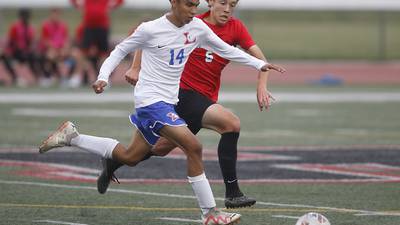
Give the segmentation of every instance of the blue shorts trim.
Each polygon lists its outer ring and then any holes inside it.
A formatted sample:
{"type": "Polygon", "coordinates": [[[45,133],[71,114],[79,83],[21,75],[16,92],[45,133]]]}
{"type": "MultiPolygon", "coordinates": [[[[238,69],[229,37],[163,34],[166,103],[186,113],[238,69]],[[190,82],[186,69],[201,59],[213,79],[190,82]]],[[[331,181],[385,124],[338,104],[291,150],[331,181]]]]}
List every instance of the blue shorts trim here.
{"type": "Polygon", "coordinates": [[[136,108],[136,114],[131,114],[129,117],[131,122],[141,133],[145,139],[150,145],[154,145],[160,137],[159,131],[166,125],[171,126],[187,126],[186,122],[178,116],[175,110],[174,105],[167,103],[161,101],[144,107],[136,108]]]}

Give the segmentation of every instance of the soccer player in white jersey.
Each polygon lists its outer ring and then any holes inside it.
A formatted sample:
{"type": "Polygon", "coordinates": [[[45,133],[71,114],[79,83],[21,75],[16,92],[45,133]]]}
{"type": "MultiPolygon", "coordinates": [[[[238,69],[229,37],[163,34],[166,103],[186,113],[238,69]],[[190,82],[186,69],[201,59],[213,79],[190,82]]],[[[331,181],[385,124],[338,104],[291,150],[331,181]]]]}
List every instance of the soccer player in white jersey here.
{"type": "Polygon", "coordinates": [[[136,113],[130,116],[131,121],[139,131],[134,134],[132,143],[126,148],[115,139],[79,134],[73,124],[68,121],[46,139],[38,149],[42,154],[56,147],[68,145],[74,146],[130,166],[135,166],[146,155],[150,152],[152,147],[161,136],[176,144],[184,151],[187,157],[187,167],[188,179],[192,187],[202,213],[203,224],[232,224],[239,221],[241,215],[236,213],[229,213],[218,210],[208,181],[204,173],[202,158],[202,146],[195,136],[186,126],[185,121],[178,116],[174,109],[174,105],[178,102],[178,94],[180,77],[188,56],[195,48],[200,46],[217,53],[227,59],[251,66],[261,71],[266,71],[270,69],[280,70],[280,68],[251,56],[234,47],[230,46],[216,36],[207,25],[198,18],[194,18],[200,0],[171,0],[171,11],[158,19],[141,24],[133,34],[117,45],[110,55],[103,63],[97,80],[92,86],[97,94],[102,93],[107,85],[110,74],[127,54],[138,49],[142,49],[142,68],[134,93],[136,113]]]}

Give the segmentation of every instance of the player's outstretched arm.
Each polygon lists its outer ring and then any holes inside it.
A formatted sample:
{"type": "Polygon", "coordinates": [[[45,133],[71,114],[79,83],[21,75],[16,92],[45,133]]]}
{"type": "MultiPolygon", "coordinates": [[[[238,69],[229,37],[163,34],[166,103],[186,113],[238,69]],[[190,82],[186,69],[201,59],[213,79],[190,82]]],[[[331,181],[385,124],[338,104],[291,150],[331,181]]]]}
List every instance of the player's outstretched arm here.
{"type": "MultiPolygon", "coordinates": [[[[106,58],[101,67],[98,75],[97,80],[94,85],[99,83],[97,81],[104,81],[107,85],[110,75],[119,64],[124,57],[128,54],[135,51],[137,49],[141,49],[141,47],[148,39],[148,34],[146,30],[145,25],[141,24],[136,30],[133,34],[117,45],[111,53],[109,57],[106,58]]],[[[100,93],[104,90],[99,89],[100,93]]],[[[96,93],[98,93],[96,90],[95,88],[96,93]]]]}
{"type": "Polygon", "coordinates": [[[135,86],[139,78],[139,73],[141,68],[141,64],[142,50],[138,50],[140,49],[136,50],[134,55],[131,67],[126,71],[125,76],[125,80],[132,85],[135,86]]]}
{"type": "Polygon", "coordinates": [[[279,72],[282,73],[286,72],[286,70],[282,67],[278,65],[268,63],[262,67],[261,70],[262,71],[264,72],[270,70],[274,70],[279,72]]]}
{"type": "MultiPolygon", "coordinates": [[[[273,100],[275,100],[271,94],[268,90],[267,86],[268,82],[268,77],[270,73],[270,70],[275,70],[281,73],[282,73],[286,72],[284,68],[276,65],[270,64],[269,65],[273,66],[271,69],[266,72],[264,72],[260,71],[258,76],[257,91],[257,100],[260,112],[264,110],[262,109],[268,110],[273,100]]],[[[248,53],[253,56],[257,58],[262,60],[267,61],[266,58],[261,50],[257,45],[253,45],[248,49],[248,53]]]]}

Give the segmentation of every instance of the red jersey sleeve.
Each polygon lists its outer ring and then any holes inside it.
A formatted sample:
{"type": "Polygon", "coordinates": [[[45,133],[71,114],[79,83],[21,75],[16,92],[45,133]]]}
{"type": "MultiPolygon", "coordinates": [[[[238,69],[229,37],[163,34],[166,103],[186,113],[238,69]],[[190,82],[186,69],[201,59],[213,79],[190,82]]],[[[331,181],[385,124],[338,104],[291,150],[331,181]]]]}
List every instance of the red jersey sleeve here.
{"type": "Polygon", "coordinates": [[[17,29],[16,24],[12,24],[8,31],[6,43],[6,50],[7,52],[11,52],[16,46],[15,42],[12,40],[17,40],[17,29]]]}
{"type": "Polygon", "coordinates": [[[15,40],[17,35],[16,36],[17,31],[16,33],[17,28],[15,24],[14,24],[9,28],[8,35],[8,41],[15,40]]]}
{"type": "Polygon", "coordinates": [[[236,30],[237,38],[235,42],[239,45],[244,49],[247,50],[251,47],[256,44],[248,31],[246,27],[240,20],[236,19],[235,21],[236,25],[236,30]]]}

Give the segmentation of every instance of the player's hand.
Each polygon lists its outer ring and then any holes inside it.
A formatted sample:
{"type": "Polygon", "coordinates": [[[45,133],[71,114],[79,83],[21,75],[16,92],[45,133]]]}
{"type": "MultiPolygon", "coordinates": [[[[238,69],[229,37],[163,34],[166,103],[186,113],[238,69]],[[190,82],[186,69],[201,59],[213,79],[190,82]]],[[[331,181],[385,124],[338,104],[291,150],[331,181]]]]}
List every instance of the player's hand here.
{"type": "Polygon", "coordinates": [[[129,68],[125,74],[125,78],[127,82],[134,86],[135,86],[138,80],[139,75],[139,71],[135,69],[130,68],[130,70],[129,68]]]}
{"type": "Polygon", "coordinates": [[[270,70],[274,70],[278,72],[282,73],[286,72],[286,69],[278,65],[272,64],[265,64],[261,69],[261,71],[265,72],[270,70]]]}
{"type": "Polygon", "coordinates": [[[270,107],[273,101],[275,101],[275,99],[272,95],[267,89],[263,88],[258,88],[257,91],[257,100],[260,112],[261,111],[263,111],[263,109],[268,110],[270,107]]]}
{"type": "Polygon", "coordinates": [[[105,87],[107,86],[107,82],[106,82],[102,80],[99,80],[95,81],[92,85],[92,87],[96,94],[99,94],[103,92],[105,87]]]}

